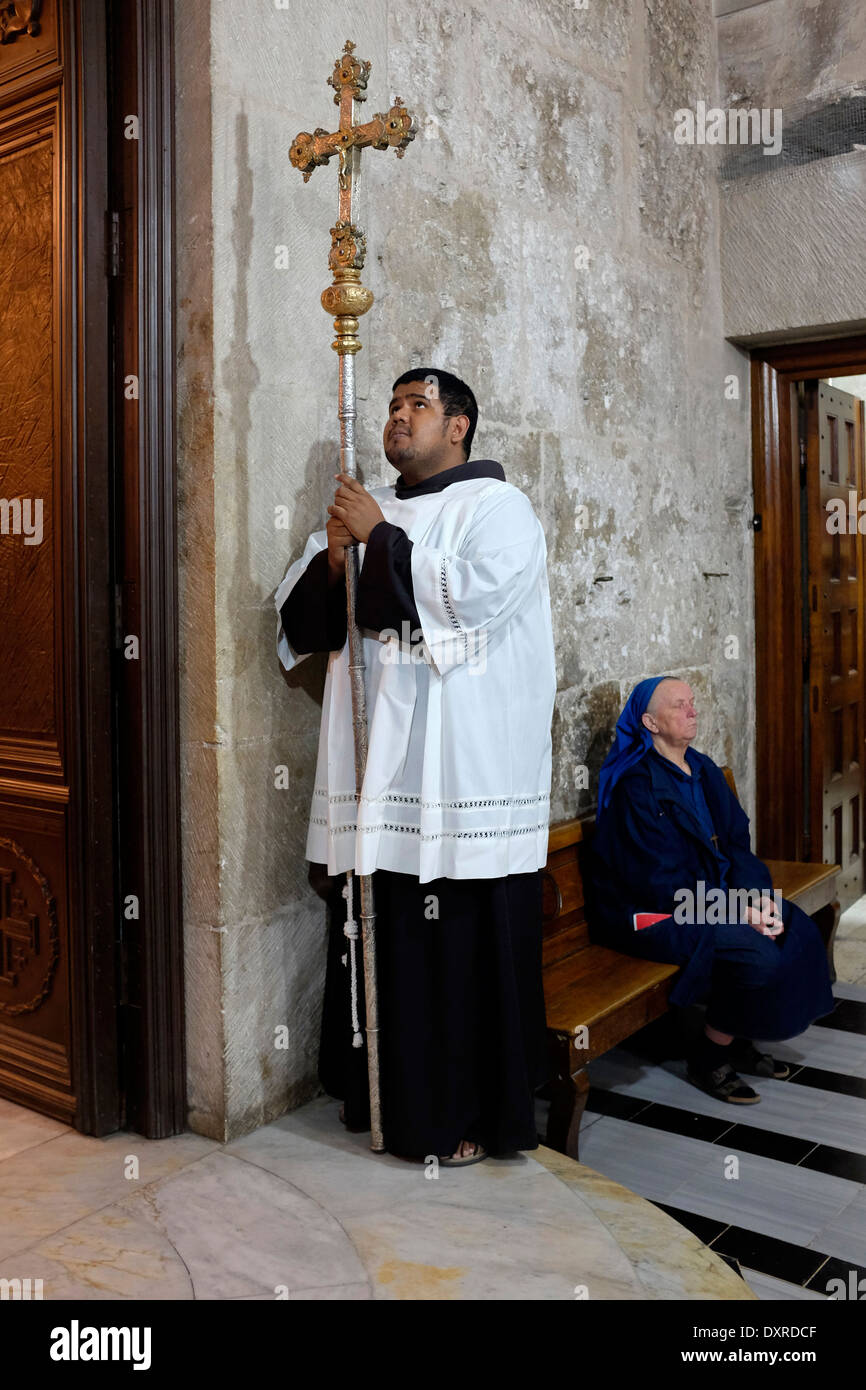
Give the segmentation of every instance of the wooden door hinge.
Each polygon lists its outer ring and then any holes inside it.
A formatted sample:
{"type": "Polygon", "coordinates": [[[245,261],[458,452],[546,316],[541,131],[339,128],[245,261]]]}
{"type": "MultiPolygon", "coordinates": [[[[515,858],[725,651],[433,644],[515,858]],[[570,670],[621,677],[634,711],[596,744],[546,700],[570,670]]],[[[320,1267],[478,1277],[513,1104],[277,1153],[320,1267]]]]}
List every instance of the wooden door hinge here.
{"type": "Polygon", "coordinates": [[[108,278],[117,278],[120,274],[120,213],[116,211],[108,211],[106,215],[106,274],[108,278]]]}

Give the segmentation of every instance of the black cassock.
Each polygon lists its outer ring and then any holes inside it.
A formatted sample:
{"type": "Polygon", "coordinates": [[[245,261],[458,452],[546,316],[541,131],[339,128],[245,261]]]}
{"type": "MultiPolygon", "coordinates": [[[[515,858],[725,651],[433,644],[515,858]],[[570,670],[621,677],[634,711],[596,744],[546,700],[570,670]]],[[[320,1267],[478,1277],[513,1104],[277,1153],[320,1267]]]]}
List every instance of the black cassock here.
{"type": "MultiPolygon", "coordinates": [[[[491,1154],[537,1148],[533,1092],[549,1078],[542,973],[541,871],[492,878],[419,880],[417,876],[380,869],[372,875],[376,921],[383,1132],[387,1150],[408,1156],[451,1155],[462,1139],[481,1143],[491,1154]]],[[[370,1126],[366,1048],[353,1048],[344,888],[346,874],[328,878],[329,941],[319,1064],[320,1080],[327,1093],[344,1100],[346,1124],[361,1130],[370,1126]]],[[[377,632],[408,620],[411,630],[422,628],[412,592],[411,542],[403,529],[383,520],[370,533],[359,578],[356,615],[359,625],[377,632]]],[[[341,650],[347,638],[345,583],[329,588],[326,549],[314,557],[280,609],[284,632],[297,653],[341,650]]],[[[438,491],[463,478],[504,475],[498,464],[474,460],[447,470],[411,487],[397,481],[398,497],[438,491]]],[[[363,973],[358,949],[358,1011],[364,1023],[363,973]]],[[[359,885],[353,875],[353,917],[360,920],[359,885]]]]}

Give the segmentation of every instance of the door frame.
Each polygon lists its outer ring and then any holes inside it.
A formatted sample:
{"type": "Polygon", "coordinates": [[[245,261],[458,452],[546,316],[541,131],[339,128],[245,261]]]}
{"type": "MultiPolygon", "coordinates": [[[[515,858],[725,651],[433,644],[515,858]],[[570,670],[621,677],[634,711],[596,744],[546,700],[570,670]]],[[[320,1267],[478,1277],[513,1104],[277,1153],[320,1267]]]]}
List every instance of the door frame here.
{"type": "Polygon", "coordinates": [[[758,853],[764,858],[821,862],[823,847],[811,843],[803,831],[804,784],[801,751],[805,730],[802,703],[804,652],[800,567],[790,564],[791,555],[801,555],[800,506],[800,464],[790,408],[790,384],[804,378],[852,375],[866,372],[866,334],[752,349],[751,363],[754,518],[756,721],[756,839],[758,853]]]}
{"type": "Polygon", "coordinates": [[[106,0],[71,0],[65,7],[69,81],[64,83],[70,134],[65,191],[70,200],[70,249],[76,289],[70,361],[82,364],[69,409],[77,562],[73,579],[81,627],[71,673],[70,747],[79,799],[76,818],[82,839],[69,856],[75,874],[70,887],[70,945],[73,961],[72,1040],[77,1096],[76,1128],[98,1136],[127,1126],[152,1139],[183,1131],[186,1117],[180,794],[175,412],[173,0],[120,0],[135,12],[138,37],[139,195],[137,214],[139,255],[137,300],[140,389],[138,422],[141,632],[141,724],[132,733],[141,746],[140,779],[135,788],[119,787],[115,758],[103,755],[112,723],[112,656],[116,633],[116,595],[108,520],[117,460],[117,431],[112,429],[110,250],[107,233],[112,208],[106,124],[111,102],[106,0]],[[122,927],[124,847],[116,835],[117,797],[136,797],[142,829],[140,900],[143,968],[140,1016],[131,1028],[126,1003],[122,927]],[[132,1079],[139,1104],[126,1105],[132,1079]]]}

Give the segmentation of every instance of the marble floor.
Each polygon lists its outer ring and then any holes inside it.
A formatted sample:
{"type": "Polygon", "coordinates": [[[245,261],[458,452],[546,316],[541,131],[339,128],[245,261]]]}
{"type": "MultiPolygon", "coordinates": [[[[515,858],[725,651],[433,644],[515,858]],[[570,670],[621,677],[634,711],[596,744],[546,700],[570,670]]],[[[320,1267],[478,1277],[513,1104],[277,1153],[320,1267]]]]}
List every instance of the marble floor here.
{"type": "Polygon", "coordinates": [[[687,1227],[741,1272],[759,1298],[778,1300],[826,1299],[837,1287],[831,1281],[866,1277],[866,901],[863,897],[840,920],[835,956],[837,972],[835,1011],[792,1041],[764,1045],[792,1066],[792,1075],[784,1081],[748,1078],[762,1098],[759,1105],[735,1108],[701,1093],[686,1080],[682,1056],[666,1054],[656,1025],[589,1065],[592,1088],[580,1132],[581,1160],[647,1198],[687,1227]]]}
{"type": "Polygon", "coordinates": [[[348,1134],[338,1120],[338,1103],[323,1097],[226,1146],[191,1133],[156,1142],[125,1131],[97,1139],[0,1099],[0,1279],[41,1279],[44,1299],[370,1300],[681,1299],[701,1300],[824,1299],[830,1278],[866,1274],[866,897],[841,920],[837,945],[837,1011],[795,1041],[773,1047],[795,1065],[789,1081],[760,1081],[762,1103],[736,1112],[689,1086],[681,1062],[652,1060],[633,1040],[590,1065],[593,1087],[581,1130],[581,1164],[546,1149],[427,1176],[425,1166],[369,1151],[367,1136],[348,1134]]]}
{"type": "Polygon", "coordinates": [[[227,1146],[190,1133],[150,1142],[128,1131],[96,1139],[0,1100],[0,1279],[41,1279],[44,1299],[101,1300],[268,1300],[280,1297],[296,1300],[640,1300],[667,1299],[754,1300],[755,1294],[700,1238],[618,1183],[547,1149],[426,1176],[424,1165],[370,1152],[368,1136],[348,1134],[338,1120],[338,1103],[323,1097],[227,1146]]]}
{"type": "Polygon", "coordinates": [[[866,894],[841,915],[838,928],[834,955],[837,973],[840,980],[866,986],[866,894]]]}

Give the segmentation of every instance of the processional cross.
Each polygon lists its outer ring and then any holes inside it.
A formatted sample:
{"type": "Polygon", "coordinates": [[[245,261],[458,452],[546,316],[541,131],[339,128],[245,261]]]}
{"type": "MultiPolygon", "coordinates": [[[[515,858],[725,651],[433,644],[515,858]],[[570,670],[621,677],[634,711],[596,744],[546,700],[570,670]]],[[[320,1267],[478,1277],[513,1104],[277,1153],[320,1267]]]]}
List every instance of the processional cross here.
{"type": "MultiPolygon", "coordinates": [[[[320,296],[324,310],[334,316],[335,339],[332,344],[339,362],[338,402],[341,471],[355,478],[355,432],[356,410],[354,358],[363,346],[358,336],[359,318],[371,308],[374,295],[360,282],[366,251],[365,235],[352,219],[352,201],[359,182],[360,153],[363,148],[394,149],[400,159],[417,132],[412,117],[398,96],[387,114],[377,114],[368,122],[355,125],[355,104],[364,101],[372,63],[354,57],[355,44],[347,40],[342,56],[337,59],[328,83],[335,91],[334,102],[340,109],[339,129],[331,134],[322,128],[298,134],[290,149],[290,161],[307,182],[317,166],[326,165],[335,154],[339,160],[338,217],[331,231],[331,248],[328,260],[334,281],[320,296]]],[[[371,1149],[384,1151],[381,1110],[375,939],[375,914],[371,875],[362,875],[359,879],[371,1122],[371,1149]]],[[[346,550],[347,619],[355,760],[356,793],[360,798],[367,758],[367,726],[363,642],[355,617],[358,572],[357,542],[346,550]]],[[[362,1042],[357,1022],[355,952],[357,929],[351,913],[352,871],[348,871],[343,893],[347,900],[346,934],[349,939],[352,979],[352,1011],[356,1046],[362,1042]]]]}

